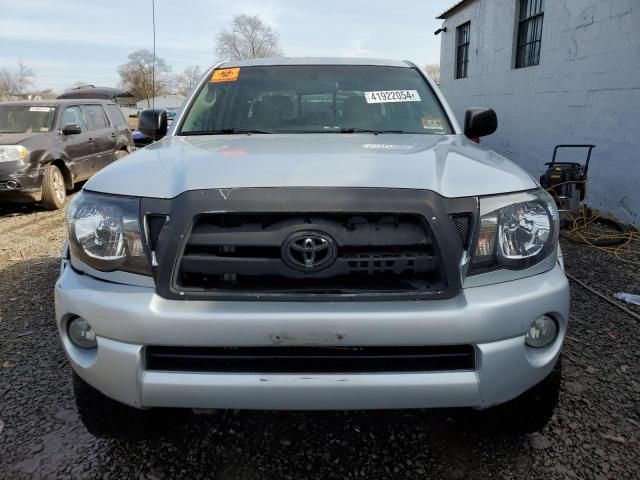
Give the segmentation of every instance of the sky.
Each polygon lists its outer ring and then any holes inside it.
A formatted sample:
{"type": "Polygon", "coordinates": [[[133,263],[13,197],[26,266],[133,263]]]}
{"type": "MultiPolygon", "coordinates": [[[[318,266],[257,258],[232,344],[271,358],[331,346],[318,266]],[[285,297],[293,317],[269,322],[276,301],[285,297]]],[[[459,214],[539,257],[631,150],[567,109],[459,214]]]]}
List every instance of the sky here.
{"type": "MultiPolygon", "coordinates": [[[[216,62],[215,39],[218,32],[229,25],[233,16],[239,14],[258,15],[279,33],[281,46],[287,56],[361,56],[411,60],[421,66],[431,63],[439,63],[440,37],[432,35],[442,22],[434,18],[458,0],[369,0],[365,1],[343,0],[156,0],[156,53],[172,67],[174,73],[180,73],[187,65],[199,65],[203,70],[216,62]]],[[[77,82],[106,86],[119,86],[118,66],[126,63],[128,54],[138,49],[152,48],[151,0],[0,0],[0,68],[14,69],[20,59],[34,71],[36,89],[52,88],[56,92],[64,91],[77,82]]]]}

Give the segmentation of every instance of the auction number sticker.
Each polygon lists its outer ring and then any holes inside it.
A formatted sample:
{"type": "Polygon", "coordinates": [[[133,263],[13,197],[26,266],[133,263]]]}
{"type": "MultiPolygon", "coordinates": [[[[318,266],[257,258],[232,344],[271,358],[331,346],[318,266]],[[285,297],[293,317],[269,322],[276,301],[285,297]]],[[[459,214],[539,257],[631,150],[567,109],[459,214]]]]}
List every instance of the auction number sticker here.
{"type": "Polygon", "coordinates": [[[365,98],[367,103],[381,103],[404,102],[419,102],[421,99],[417,90],[389,90],[385,91],[376,91],[364,92],[365,98]]]}
{"type": "Polygon", "coordinates": [[[34,112],[49,112],[51,109],[51,107],[46,107],[32,106],[34,107],[30,107],[29,111],[34,112]]]}
{"type": "Polygon", "coordinates": [[[240,72],[240,68],[235,68],[216,69],[213,73],[211,80],[211,82],[217,83],[220,82],[233,82],[237,80],[240,72]]]}

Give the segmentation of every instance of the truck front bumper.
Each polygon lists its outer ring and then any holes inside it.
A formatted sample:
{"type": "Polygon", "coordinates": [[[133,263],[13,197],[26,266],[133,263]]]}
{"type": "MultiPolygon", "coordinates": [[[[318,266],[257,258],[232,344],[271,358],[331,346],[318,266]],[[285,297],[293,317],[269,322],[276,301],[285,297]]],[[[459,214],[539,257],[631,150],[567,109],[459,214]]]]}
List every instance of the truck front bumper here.
{"type": "Polygon", "coordinates": [[[88,383],[113,399],[138,408],[159,407],[308,410],[455,407],[487,407],[513,399],[545,378],[551,371],[559,355],[567,324],[569,305],[568,282],[559,264],[545,273],[505,283],[464,289],[462,294],[448,300],[376,302],[299,302],[183,301],[166,300],[156,295],[154,289],[106,282],[77,272],[63,261],[63,269],[55,289],[57,323],[64,348],[75,371],[88,383]],[[147,346],[276,346],[300,345],[345,346],[474,345],[476,358],[474,370],[439,372],[328,374],[221,373],[146,370],[144,353],[147,346]],[[559,335],[547,348],[535,349],[525,345],[525,335],[533,320],[543,314],[551,314],[559,325],[559,335]],[[76,315],[85,318],[97,333],[98,348],[85,351],[72,344],[67,335],[67,322],[76,315]]]}

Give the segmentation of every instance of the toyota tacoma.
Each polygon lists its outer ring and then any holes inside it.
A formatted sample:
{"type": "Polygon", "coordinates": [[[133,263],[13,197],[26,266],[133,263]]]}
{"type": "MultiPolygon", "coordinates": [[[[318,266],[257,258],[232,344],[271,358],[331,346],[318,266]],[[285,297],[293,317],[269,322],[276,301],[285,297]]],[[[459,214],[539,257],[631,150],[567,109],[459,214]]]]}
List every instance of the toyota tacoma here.
{"type": "Polygon", "coordinates": [[[192,91],[168,132],[165,111],[148,109],[141,114],[139,130],[158,141],[97,173],[75,197],[67,212],[68,238],[55,291],[57,328],[72,368],[77,407],[87,429],[97,436],[141,438],[163,425],[158,419],[166,409],[242,409],[325,410],[466,407],[497,412],[510,425],[527,432],[541,428],[552,415],[560,386],[560,352],[569,316],[569,290],[558,242],[558,214],[552,198],[519,166],[474,141],[497,130],[496,114],[488,108],[468,108],[461,128],[436,85],[411,62],[370,59],[283,58],[224,62],[211,68],[192,91]]]}

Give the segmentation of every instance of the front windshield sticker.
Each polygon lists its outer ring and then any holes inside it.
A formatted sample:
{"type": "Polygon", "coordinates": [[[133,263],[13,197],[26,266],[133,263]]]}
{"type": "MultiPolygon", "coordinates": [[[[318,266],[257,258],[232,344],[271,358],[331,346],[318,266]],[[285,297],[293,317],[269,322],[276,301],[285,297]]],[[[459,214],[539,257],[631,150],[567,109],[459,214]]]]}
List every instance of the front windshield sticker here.
{"type": "Polygon", "coordinates": [[[374,91],[364,92],[365,98],[367,103],[381,103],[404,102],[419,102],[421,99],[417,90],[391,90],[387,91],[374,91]]]}
{"type": "Polygon", "coordinates": [[[442,119],[438,117],[422,117],[422,125],[424,129],[441,131],[444,130],[444,127],[442,119]]]}
{"type": "Polygon", "coordinates": [[[34,112],[49,112],[51,109],[51,107],[34,106],[29,108],[29,111],[34,112]]]}
{"type": "Polygon", "coordinates": [[[225,69],[218,69],[214,71],[210,82],[216,83],[221,82],[233,82],[237,80],[240,72],[240,68],[227,68],[225,69]]]}

